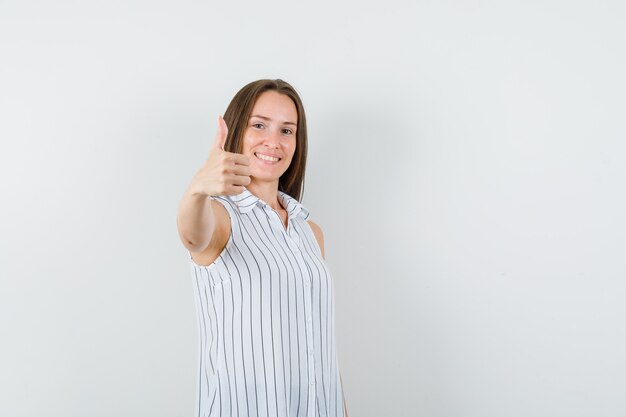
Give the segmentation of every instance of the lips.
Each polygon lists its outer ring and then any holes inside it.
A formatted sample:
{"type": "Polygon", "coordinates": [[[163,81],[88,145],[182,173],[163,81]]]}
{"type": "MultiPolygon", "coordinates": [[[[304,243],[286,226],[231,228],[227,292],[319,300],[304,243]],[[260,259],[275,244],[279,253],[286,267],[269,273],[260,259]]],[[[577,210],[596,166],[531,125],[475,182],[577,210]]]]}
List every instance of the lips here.
{"type": "Polygon", "coordinates": [[[277,162],[281,160],[281,158],[277,156],[273,155],[263,154],[264,153],[254,152],[255,156],[260,159],[264,161],[273,162],[277,162]]]}

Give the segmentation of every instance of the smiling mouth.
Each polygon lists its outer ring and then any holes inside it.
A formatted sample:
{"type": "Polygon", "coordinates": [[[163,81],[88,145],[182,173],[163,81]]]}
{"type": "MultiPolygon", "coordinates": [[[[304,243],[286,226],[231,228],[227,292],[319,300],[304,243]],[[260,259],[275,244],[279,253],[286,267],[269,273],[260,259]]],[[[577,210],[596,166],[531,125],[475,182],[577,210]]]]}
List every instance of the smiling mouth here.
{"type": "Polygon", "coordinates": [[[280,160],[281,160],[281,158],[268,156],[260,153],[255,153],[255,156],[260,159],[265,161],[272,162],[276,162],[280,160]]]}

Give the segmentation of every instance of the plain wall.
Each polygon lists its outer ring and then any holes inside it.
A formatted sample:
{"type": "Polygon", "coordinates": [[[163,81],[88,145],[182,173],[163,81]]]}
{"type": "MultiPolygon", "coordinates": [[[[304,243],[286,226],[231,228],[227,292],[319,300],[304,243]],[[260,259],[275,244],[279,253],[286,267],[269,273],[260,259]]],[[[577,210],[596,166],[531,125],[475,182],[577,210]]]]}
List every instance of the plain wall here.
{"type": "Polygon", "coordinates": [[[216,131],[216,120],[240,86],[259,78],[284,78],[301,92],[309,121],[310,153],[303,201],[324,231],[327,259],[335,280],[338,351],[349,416],[489,417],[626,416],[626,210],[625,183],[626,7],[622,1],[448,1],[203,3],[188,1],[135,1],[43,2],[0,0],[0,416],[123,417],[192,416],[196,397],[198,337],[188,258],[176,231],[175,217],[182,193],[203,162],[216,131]]]}

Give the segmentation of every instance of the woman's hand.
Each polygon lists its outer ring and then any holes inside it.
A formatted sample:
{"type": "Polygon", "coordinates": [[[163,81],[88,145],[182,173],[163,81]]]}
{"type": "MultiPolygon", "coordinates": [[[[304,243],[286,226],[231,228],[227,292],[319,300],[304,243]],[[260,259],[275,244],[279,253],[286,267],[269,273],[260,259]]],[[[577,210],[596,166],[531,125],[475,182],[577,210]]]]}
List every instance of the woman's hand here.
{"type": "Polygon", "coordinates": [[[187,191],[193,195],[215,196],[226,195],[237,195],[244,191],[244,186],[250,185],[250,180],[249,157],[241,154],[223,151],[228,132],[228,128],[224,120],[221,116],[218,119],[218,129],[214,142],[211,147],[206,161],[199,171],[194,176],[187,191]]]}

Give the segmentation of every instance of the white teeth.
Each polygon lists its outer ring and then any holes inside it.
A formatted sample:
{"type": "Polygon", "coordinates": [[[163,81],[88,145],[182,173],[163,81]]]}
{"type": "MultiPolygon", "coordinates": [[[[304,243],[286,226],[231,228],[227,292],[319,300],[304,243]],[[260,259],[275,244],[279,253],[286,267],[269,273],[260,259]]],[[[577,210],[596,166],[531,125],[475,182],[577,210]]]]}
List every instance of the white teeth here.
{"type": "Polygon", "coordinates": [[[275,162],[279,160],[279,158],[272,157],[264,155],[258,153],[254,154],[259,158],[263,160],[275,162]]]}

